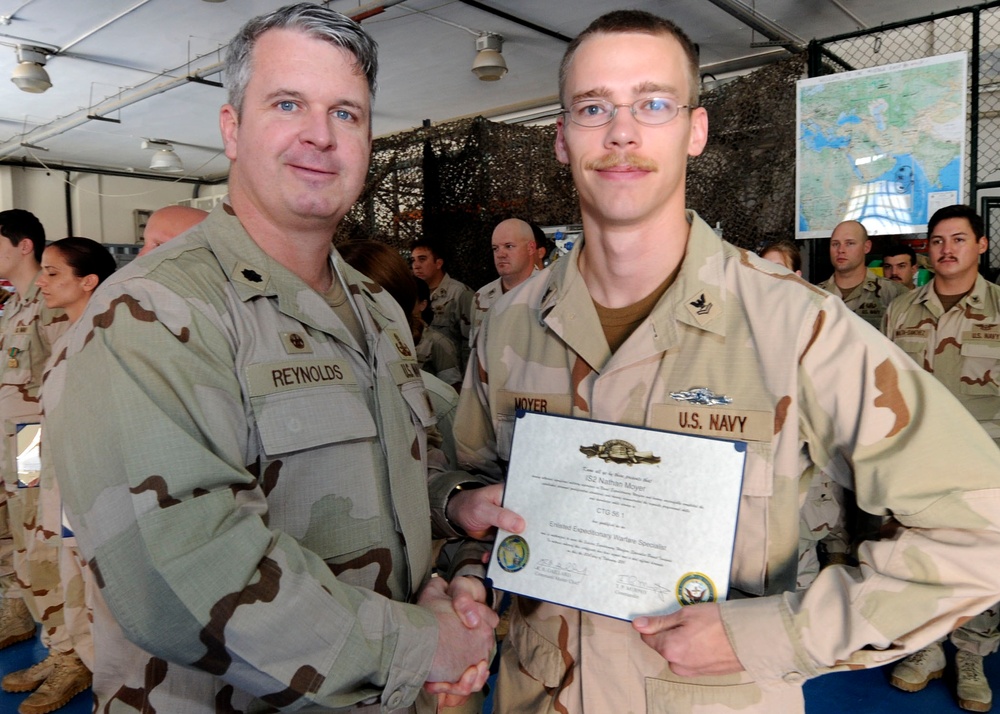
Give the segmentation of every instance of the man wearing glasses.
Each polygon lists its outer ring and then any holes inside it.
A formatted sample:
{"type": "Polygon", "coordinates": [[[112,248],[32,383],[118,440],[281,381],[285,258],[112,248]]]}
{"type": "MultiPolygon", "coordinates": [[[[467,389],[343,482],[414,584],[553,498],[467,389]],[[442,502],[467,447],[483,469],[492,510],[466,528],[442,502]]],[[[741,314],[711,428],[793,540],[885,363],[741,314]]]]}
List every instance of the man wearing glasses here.
{"type": "Polygon", "coordinates": [[[831,670],[876,666],[911,653],[997,599],[1000,577],[981,566],[1000,553],[1000,451],[944,389],[836,299],[782,269],[721,241],[695,213],[685,210],[686,160],[704,150],[708,129],[707,112],[698,106],[698,63],[692,42],[674,24],[643,12],[620,10],[597,19],[568,47],[560,73],[560,93],[566,110],[557,125],[556,156],[571,167],[581,203],[584,239],[547,273],[512,290],[495,304],[478,334],[455,422],[460,461],[476,471],[468,480],[490,484],[453,493],[445,511],[471,534],[485,536],[494,524],[518,533],[523,521],[499,505],[511,446],[514,403],[542,405],[548,413],[740,440],[748,445],[727,602],[689,605],[667,616],[655,612],[628,622],[518,596],[503,650],[496,700],[498,712],[802,712],[802,682],[831,670]],[[886,540],[865,544],[860,556],[865,568],[827,567],[804,592],[795,592],[801,479],[817,467],[857,493],[859,503],[876,514],[893,514],[900,527],[886,540]],[[943,490],[938,474],[953,471],[954,456],[935,445],[962,443],[963,469],[943,490]],[[690,402],[691,395],[707,397],[714,407],[690,402]],[[680,419],[694,412],[726,418],[680,419]]]}

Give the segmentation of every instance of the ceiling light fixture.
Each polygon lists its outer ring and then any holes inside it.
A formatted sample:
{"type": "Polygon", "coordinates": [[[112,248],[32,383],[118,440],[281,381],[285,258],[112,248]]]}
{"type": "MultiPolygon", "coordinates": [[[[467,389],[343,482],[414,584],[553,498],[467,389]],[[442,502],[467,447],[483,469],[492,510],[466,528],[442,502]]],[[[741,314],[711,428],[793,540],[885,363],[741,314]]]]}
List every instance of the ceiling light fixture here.
{"type": "Polygon", "coordinates": [[[141,144],[141,148],[146,149],[151,149],[155,151],[152,157],[149,165],[149,169],[154,171],[166,173],[183,173],[184,169],[183,164],[179,156],[175,153],[173,145],[169,142],[155,139],[144,139],[141,144]]]}
{"type": "Polygon", "coordinates": [[[508,70],[506,63],[501,53],[503,41],[503,37],[499,34],[488,32],[481,32],[476,39],[476,55],[471,70],[481,81],[497,81],[506,74],[508,70]]]}
{"type": "Polygon", "coordinates": [[[18,64],[14,69],[10,80],[21,90],[30,93],[43,93],[52,86],[50,78],[44,67],[47,61],[47,51],[42,48],[30,46],[18,45],[16,49],[18,64]]]}

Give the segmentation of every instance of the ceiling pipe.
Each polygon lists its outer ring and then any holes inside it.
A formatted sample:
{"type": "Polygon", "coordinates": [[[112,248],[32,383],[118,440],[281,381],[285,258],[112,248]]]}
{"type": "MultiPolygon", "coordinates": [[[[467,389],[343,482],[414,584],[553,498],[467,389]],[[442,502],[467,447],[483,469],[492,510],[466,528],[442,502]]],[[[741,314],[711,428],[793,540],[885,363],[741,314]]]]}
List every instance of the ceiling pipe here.
{"type": "Polygon", "coordinates": [[[710,2],[770,40],[793,52],[798,52],[804,50],[806,42],[768,18],[758,13],[738,0],[707,0],[710,2]]]}
{"type": "Polygon", "coordinates": [[[462,3],[522,26],[544,35],[560,40],[568,44],[574,39],[563,34],[545,27],[535,24],[520,17],[489,6],[476,0],[460,0],[462,3]]]}
{"type": "MultiPolygon", "coordinates": [[[[103,101],[91,107],[79,110],[48,124],[37,127],[31,131],[17,136],[0,145],[0,158],[7,157],[22,149],[22,142],[37,144],[78,127],[91,120],[91,116],[104,116],[175,88],[190,85],[189,76],[204,78],[220,72],[224,69],[224,61],[219,61],[192,71],[185,70],[191,63],[185,63],[164,75],[182,74],[159,82],[163,75],[125,91],[120,95],[103,101]]],[[[387,8],[404,2],[404,0],[380,0],[356,8],[347,15],[358,21],[382,12],[387,8]]],[[[197,57],[195,61],[217,54],[218,50],[197,57]]],[[[143,0],[140,5],[150,0],[143,0]]],[[[113,22],[115,18],[107,22],[113,22]]]]}

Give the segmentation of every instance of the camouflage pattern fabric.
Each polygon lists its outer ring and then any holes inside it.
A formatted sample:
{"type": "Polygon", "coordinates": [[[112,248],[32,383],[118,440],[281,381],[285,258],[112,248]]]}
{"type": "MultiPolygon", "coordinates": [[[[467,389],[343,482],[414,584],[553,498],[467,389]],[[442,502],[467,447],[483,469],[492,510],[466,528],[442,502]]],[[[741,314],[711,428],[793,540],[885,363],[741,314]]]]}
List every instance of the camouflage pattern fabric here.
{"type": "Polygon", "coordinates": [[[1000,286],[993,285],[980,275],[969,293],[946,313],[934,289],[934,280],[904,295],[892,303],[885,317],[884,333],[898,345],[921,367],[935,376],[968,410],[1000,447],[1000,286]]]}
{"type": "Polygon", "coordinates": [[[677,278],[642,324],[612,356],[578,266],[580,244],[541,278],[517,287],[494,305],[479,332],[459,404],[455,428],[460,464],[502,481],[517,407],[708,436],[735,438],[749,443],[731,573],[732,599],[720,605],[724,626],[745,673],[690,679],[677,676],[627,623],[521,597],[504,646],[496,700],[499,713],[645,711],[689,714],[803,712],[801,683],[825,672],[882,665],[916,650],[993,603],[1000,592],[1000,574],[981,565],[1000,556],[1000,453],[949,393],[836,298],[809,285],[787,271],[721,241],[703,221],[690,213],[691,232],[677,278]],[[864,543],[859,552],[862,568],[826,567],[807,590],[797,593],[800,479],[812,477],[815,467],[856,492],[859,505],[874,514],[892,514],[902,526],[886,540],[864,543]],[[671,393],[699,387],[733,399],[729,405],[703,406],[673,400],[671,393]],[[960,444],[963,469],[955,474],[955,457],[937,444],[960,444]],[[947,485],[939,477],[944,471],[955,476],[947,485]]]}
{"type": "MultiPolygon", "coordinates": [[[[1000,288],[978,275],[971,291],[949,310],[945,311],[934,289],[934,280],[893,301],[886,315],[883,331],[924,369],[933,374],[967,408],[1000,447],[1000,313],[1000,288]]],[[[951,633],[951,640],[958,648],[984,656],[996,652],[1000,643],[1000,610],[994,605],[951,633]]]]}
{"type": "Polygon", "coordinates": [[[467,364],[470,350],[469,337],[471,327],[473,292],[469,287],[445,274],[437,288],[431,292],[430,301],[434,316],[431,325],[445,336],[455,345],[461,370],[467,364]]]}
{"type": "Polygon", "coordinates": [[[474,294],[472,313],[472,324],[469,337],[470,345],[474,345],[476,333],[484,318],[489,309],[503,293],[500,276],[498,278],[482,287],[474,294]]]}
{"type": "MultiPolygon", "coordinates": [[[[472,326],[469,337],[470,346],[475,344],[475,335],[485,316],[490,307],[504,294],[501,281],[503,279],[499,277],[481,288],[474,294],[472,313],[472,326]]],[[[540,272],[537,266],[527,278],[530,279],[540,272]]]]}
{"type": "MultiPolygon", "coordinates": [[[[897,297],[908,292],[901,284],[878,276],[868,268],[864,281],[859,285],[855,287],[849,295],[843,297],[844,302],[851,311],[863,318],[877,329],[881,328],[884,315],[889,304],[897,297]]],[[[819,284],[820,288],[840,298],[841,292],[835,282],[834,275],[826,281],[819,284]]]]}
{"type": "Polygon", "coordinates": [[[460,365],[458,352],[453,342],[434,327],[425,326],[422,332],[420,341],[416,346],[416,357],[421,369],[435,376],[449,385],[457,385],[461,382],[464,365],[460,365]]]}
{"type": "Polygon", "coordinates": [[[369,338],[367,346],[359,344],[325,299],[257,247],[225,204],[193,230],[115,273],[95,294],[51,368],[45,387],[46,417],[65,508],[81,549],[102,589],[94,606],[96,711],[182,714],[347,708],[392,711],[409,707],[419,695],[437,646],[437,625],[431,612],[408,603],[429,575],[431,554],[425,431],[434,419],[417,367],[406,317],[388,294],[332,254],[332,267],[369,338]],[[100,418],[79,419],[100,404],[100,418]]]}
{"type": "MultiPolygon", "coordinates": [[[[0,324],[0,420],[12,435],[18,422],[39,422],[41,417],[40,389],[44,367],[54,344],[67,329],[69,322],[62,309],[53,310],[46,307],[37,286],[33,284],[24,296],[16,295],[6,302],[0,324]]],[[[29,535],[37,523],[38,488],[17,488],[16,454],[10,452],[15,437],[6,434],[0,441],[0,500],[7,502],[0,512],[6,514],[7,522],[0,530],[7,533],[0,542],[0,592],[5,596],[22,597],[37,622],[45,606],[35,602],[35,597],[59,599],[60,588],[57,573],[58,551],[33,542],[29,535]]],[[[49,646],[63,637],[57,631],[47,629],[42,632],[43,645],[49,646]]]]}

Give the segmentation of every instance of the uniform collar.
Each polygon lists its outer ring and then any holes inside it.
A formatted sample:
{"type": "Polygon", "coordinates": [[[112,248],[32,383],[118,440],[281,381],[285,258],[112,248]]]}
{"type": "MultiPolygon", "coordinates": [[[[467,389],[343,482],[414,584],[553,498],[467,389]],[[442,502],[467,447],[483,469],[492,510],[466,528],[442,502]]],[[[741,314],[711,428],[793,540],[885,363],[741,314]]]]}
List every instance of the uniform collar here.
{"type": "MultiPolygon", "coordinates": [[[[674,282],[652,310],[647,320],[638,327],[635,334],[645,331],[648,335],[648,345],[652,351],[663,351],[677,343],[677,322],[721,336],[725,336],[725,290],[723,242],[694,211],[686,211],[690,227],[684,258],[674,282]]],[[[539,320],[545,324],[562,326],[556,331],[571,343],[574,349],[591,365],[605,365],[610,356],[603,340],[587,339],[585,334],[574,340],[565,325],[576,324],[585,329],[600,328],[592,298],[579,271],[578,261],[585,242],[585,236],[574,245],[570,254],[558,260],[549,268],[551,275],[539,305],[539,320]]],[[[633,342],[631,336],[626,344],[633,342]]]]}
{"type": "MultiPolygon", "coordinates": [[[[210,248],[238,298],[243,302],[259,298],[276,298],[278,310],[302,323],[331,334],[363,351],[351,334],[338,320],[332,325],[330,319],[331,311],[323,296],[308,286],[296,275],[265,253],[250,237],[228,203],[224,203],[214,209],[206,219],[192,230],[190,240],[201,240],[210,248]]],[[[353,304],[366,311],[380,328],[393,321],[372,294],[382,290],[344,262],[334,250],[331,242],[331,267],[334,280],[340,280],[345,292],[353,304]]]]}
{"type": "MultiPolygon", "coordinates": [[[[955,306],[967,312],[970,310],[986,321],[1000,321],[1000,310],[998,306],[1000,298],[992,294],[1000,292],[980,274],[977,274],[976,280],[971,291],[964,296],[955,306]]],[[[927,284],[917,289],[919,291],[913,302],[924,304],[930,310],[933,305],[932,313],[943,314],[943,307],[934,289],[934,281],[933,277],[927,284]]]]}

